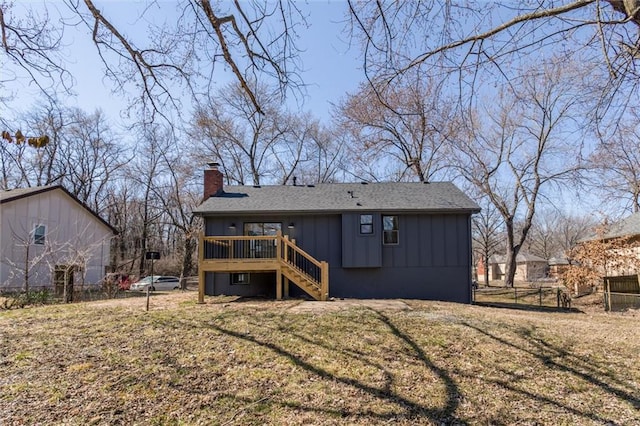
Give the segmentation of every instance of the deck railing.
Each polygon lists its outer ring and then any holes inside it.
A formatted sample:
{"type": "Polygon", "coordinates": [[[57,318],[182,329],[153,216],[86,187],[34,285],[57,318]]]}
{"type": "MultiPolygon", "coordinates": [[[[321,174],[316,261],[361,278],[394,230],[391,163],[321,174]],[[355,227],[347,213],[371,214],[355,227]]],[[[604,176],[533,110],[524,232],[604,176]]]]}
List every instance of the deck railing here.
{"type": "Polygon", "coordinates": [[[322,283],[323,262],[320,262],[300,248],[286,236],[281,239],[282,245],[283,261],[288,265],[297,271],[305,274],[319,284],[322,283]]]}
{"type": "Polygon", "coordinates": [[[244,237],[240,236],[220,237],[203,237],[203,260],[229,260],[252,259],[277,259],[277,245],[278,239],[270,236],[250,236],[244,237]]]}
{"type": "Polygon", "coordinates": [[[276,236],[201,236],[200,261],[208,261],[235,262],[267,260],[277,261],[281,265],[285,265],[307,279],[316,289],[323,301],[328,297],[328,263],[324,261],[319,261],[296,245],[294,241],[278,232],[276,236]]]}

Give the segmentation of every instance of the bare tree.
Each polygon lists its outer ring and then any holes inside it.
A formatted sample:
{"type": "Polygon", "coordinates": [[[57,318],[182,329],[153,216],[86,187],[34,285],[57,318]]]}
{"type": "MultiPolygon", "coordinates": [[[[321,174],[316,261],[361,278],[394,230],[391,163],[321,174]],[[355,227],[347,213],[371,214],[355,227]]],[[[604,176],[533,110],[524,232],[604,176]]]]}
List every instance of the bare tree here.
{"type": "Polygon", "coordinates": [[[341,132],[339,128],[331,127],[326,127],[315,120],[313,130],[310,135],[311,141],[306,143],[305,148],[305,157],[296,171],[302,177],[303,181],[315,183],[320,183],[335,182],[338,178],[337,174],[348,169],[346,154],[348,142],[348,138],[341,132]]]}
{"type": "Polygon", "coordinates": [[[274,147],[285,140],[285,135],[288,130],[287,126],[280,120],[284,115],[276,98],[272,97],[267,88],[259,85],[255,92],[266,114],[259,114],[250,99],[237,84],[231,84],[224,87],[207,106],[199,109],[195,117],[195,127],[191,134],[200,142],[196,147],[195,155],[203,163],[214,159],[222,164],[227,180],[243,184],[259,185],[263,177],[274,177],[274,147]]]}
{"type": "Polygon", "coordinates": [[[482,203],[482,209],[480,213],[472,217],[472,237],[473,249],[476,260],[481,259],[484,269],[484,281],[485,285],[489,285],[489,266],[491,256],[497,254],[503,245],[503,230],[502,228],[503,218],[492,203],[485,198],[482,203]]]}
{"type": "Polygon", "coordinates": [[[515,259],[526,240],[535,215],[539,200],[548,186],[561,183],[574,175],[579,168],[580,147],[573,144],[568,136],[581,127],[574,121],[578,115],[579,97],[571,83],[577,77],[568,72],[571,68],[553,61],[543,66],[541,74],[526,74],[514,93],[506,89],[472,120],[471,139],[462,141],[457,152],[458,169],[463,176],[491,201],[502,217],[505,227],[507,256],[505,276],[505,284],[512,287],[516,269],[515,259]]]}
{"type": "Polygon", "coordinates": [[[591,157],[591,166],[595,172],[592,176],[591,187],[605,199],[612,199],[625,200],[629,208],[634,212],[640,212],[640,107],[630,108],[627,120],[615,126],[608,132],[601,135],[599,144],[591,157]]]}
{"type": "Polygon", "coordinates": [[[167,219],[167,225],[176,232],[174,236],[180,246],[173,250],[180,255],[180,276],[181,288],[185,289],[186,282],[184,278],[193,274],[193,268],[194,254],[197,247],[196,242],[202,225],[198,217],[192,214],[193,209],[201,202],[201,187],[200,180],[195,180],[194,170],[184,149],[179,149],[177,144],[173,144],[175,149],[165,151],[161,153],[161,162],[159,166],[162,170],[161,176],[156,177],[157,181],[153,186],[155,194],[161,202],[167,219]]]}
{"type": "Polygon", "coordinates": [[[112,240],[111,251],[111,264],[115,271],[125,270],[128,274],[132,272],[134,267],[136,244],[136,238],[138,229],[134,210],[136,206],[135,199],[135,190],[128,185],[120,184],[110,185],[110,187],[107,192],[106,210],[104,214],[108,222],[118,231],[116,237],[112,240]]]}
{"type": "Polygon", "coordinates": [[[114,181],[123,167],[130,159],[128,154],[123,144],[119,143],[106,118],[102,111],[98,110],[90,115],[79,109],[72,109],[68,112],[70,125],[65,128],[62,136],[65,142],[60,153],[64,166],[59,168],[65,173],[62,181],[64,186],[80,200],[86,204],[97,213],[101,214],[106,208],[107,189],[114,181]]]}
{"type": "Polygon", "coordinates": [[[52,248],[49,240],[47,239],[44,244],[34,245],[34,232],[23,227],[18,226],[3,231],[11,233],[14,244],[13,253],[2,253],[2,263],[9,268],[9,273],[6,282],[0,283],[6,288],[16,287],[18,282],[22,291],[26,293],[28,298],[33,287],[32,283],[35,281],[41,281],[41,276],[45,274],[45,259],[52,254],[52,248]]]}
{"type": "Polygon", "coordinates": [[[441,174],[448,164],[446,160],[450,143],[459,127],[458,118],[451,106],[453,102],[446,97],[434,80],[425,76],[418,72],[414,72],[397,80],[393,86],[374,87],[367,85],[361,85],[357,93],[349,96],[339,106],[335,113],[336,118],[350,135],[352,140],[350,147],[362,174],[386,180],[399,180],[416,179],[422,182],[431,180],[435,176],[441,174]],[[383,170],[393,166],[392,176],[381,176],[383,170]]]}
{"type": "Polygon", "coordinates": [[[255,110],[262,114],[264,110],[248,81],[259,74],[274,81],[282,93],[301,84],[297,60],[296,33],[299,26],[304,24],[304,16],[294,2],[285,0],[273,3],[233,1],[229,3],[213,2],[209,0],[185,0],[175,3],[150,2],[137,11],[133,9],[135,25],[147,23],[148,27],[143,34],[126,27],[120,27],[110,15],[112,7],[104,4],[100,10],[93,0],[65,0],[64,4],[73,16],[66,16],[53,7],[5,3],[0,4],[0,23],[3,63],[18,67],[45,90],[62,81],[67,89],[71,80],[66,69],[63,38],[64,30],[82,24],[94,43],[103,62],[105,75],[113,81],[115,90],[126,92],[132,85],[140,90],[140,96],[129,97],[134,102],[142,102],[142,109],[154,114],[161,113],[168,107],[179,113],[181,108],[180,97],[185,91],[195,96],[210,91],[219,64],[228,67],[255,110]],[[154,14],[159,12],[174,19],[154,19],[154,14]]]}
{"type": "Polygon", "coordinates": [[[518,72],[522,61],[531,61],[533,57],[542,58],[552,52],[578,62],[601,65],[597,72],[609,77],[604,86],[594,85],[593,90],[585,91],[591,96],[602,96],[602,102],[595,106],[596,119],[609,112],[608,107],[626,108],[626,99],[633,100],[639,90],[637,64],[640,57],[640,0],[587,0],[531,2],[486,2],[482,1],[361,2],[349,0],[351,35],[362,45],[365,74],[374,88],[379,86],[381,81],[391,84],[397,78],[418,67],[428,68],[430,73],[450,77],[466,95],[474,95],[481,86],[485,90],[495,84],[508,84],[518,72]],[[621,101],[612,103],[613,98],[621,101]]]}
{"type": "Polygon", "coordinates": [[[528,252],[546,259],[553,257],[561,257],[565,256],[577,245],[579,241],[588,236],[594,226],[593,219],[587,216],[580,216],[570,215],[555,207],[541,209],[537,212],[532,224],[526,243],[526,248],[528,252]]]}
{"type": "Polygon", "coordinates": [[[3,187],[8,188],[40,186],[60,183],[65,175],[67,167],[66,159],[62,158],[60,151],[65,142],[63,138],[64,131],[70,123],[66,109],[57,105],[55,101],[34,106],[31,113],[23,115],[19,125],[14,124],[15,128],[23,128],[28,135],[47,135],[51,142],[42,148],[33,149],[26,144],[10,143],[4,141],[0,145],[3,187]]]}
{"type": "Polygon", "coordinates": [[[73,223],[73,232],[62,231],[56,227],[49,227],[45,235],[37,236],[34,230],[25,229],[26,222],[17,219],[10,230],[14,243],[13,254],[3,253],[2,263],[9,267],[9,275],[6,283],[1,283],[4,287],[12,287],[20,282],[22,291],[26,293],[28,300],[34,287],[33,283],[37,282],[44,287],[50,286],[52,281],[42,277],[57,279],[54,275],[62,267],[63,271],[62,294],[64,302],[72,302],[74,290],[73,286],[74,280],[70,278],[70,274],[78,275],[81,290],[85,282],[86,271],[91,267],[99,274],[103,273],[102,254],[102,247],[108,242],[96,232],[94,223],[81,220],[73,223]]]}
{"type": "Polygon", "coordinates": [[[319,123],[314,120],[310,113],[298,115],[290,113],[286,113],[281,115],[278,119],[277,127],[282,131],[282,137],[275,143],[270,146],[272,160],[274,165],[273,176],[280,184],[285,185],[296,176],[296,172],[300,169],[302,163],[305,159],[306,147],[312,140],[313,136],[317,131],[319,123]]]}
{"type": "Polygon", "coordinates": [[[133,236],[136,240],[134,258],[138,260],[138,272],[141,277],[146,272],[145,256],[150,244],[154,229],[163,213],[162,204],[155,192],[156,181],[162,169],[163,156],[169,149],[171,141],[158,125],[149,125],[144,128],[140,138],[146,142],[140,146],[136,153],[134,161],[130,162],[126,171],[128,180],[136,183],[138,189],[134,200],[135,219],[130,216],[130,220],[133,219],[137,222],[129,222],[127,226],[133,226],[136,231],[133,236]]]}

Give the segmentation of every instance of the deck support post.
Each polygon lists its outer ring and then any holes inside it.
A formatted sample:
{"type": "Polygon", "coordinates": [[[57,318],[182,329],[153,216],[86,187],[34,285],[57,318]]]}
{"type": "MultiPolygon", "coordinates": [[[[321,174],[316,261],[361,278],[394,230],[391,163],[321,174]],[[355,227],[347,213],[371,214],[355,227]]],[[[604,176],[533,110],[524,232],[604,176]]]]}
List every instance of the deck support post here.
{"type": "Polygon", "coordinates": [[[329,274],[329,269],[327,261],[321,261],[321,290],[320,301],[324,301],[328,300],[328,296],[329,274]]]}
{"type": "Polygon", "coordinates": [[[288,299],[289,297],[289,287],[290,281],[285,275],[284,280],[284,298],[288,299]]]}
{"type": "Polygon", "coordinates": [[[281,301],[282,297],[282,274],[280,270],[276,271],[276,299],[281,301]]]}

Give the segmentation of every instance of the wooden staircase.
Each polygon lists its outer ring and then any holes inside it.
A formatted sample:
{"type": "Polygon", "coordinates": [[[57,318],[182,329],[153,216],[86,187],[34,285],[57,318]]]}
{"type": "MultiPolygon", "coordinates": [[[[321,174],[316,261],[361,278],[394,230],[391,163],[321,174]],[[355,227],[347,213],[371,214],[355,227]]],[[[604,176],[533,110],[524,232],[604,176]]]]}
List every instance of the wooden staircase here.
{"type": "Polygon", "coordinates": [[[296,245],[294,241],[278,232],[276,236],[250,236],[208,237],[200,236],[199,255],[199,302],[204,303],[204,288],[205,272],[228,272],[232,273],[255,272],[276,272],[276,297],[280,300],[283,296],[288,296],[289,282],[293,283],[316,300],[325,302],[328,298],[329,278],[328,262],[324,261],[319,261],[296,245]]]}

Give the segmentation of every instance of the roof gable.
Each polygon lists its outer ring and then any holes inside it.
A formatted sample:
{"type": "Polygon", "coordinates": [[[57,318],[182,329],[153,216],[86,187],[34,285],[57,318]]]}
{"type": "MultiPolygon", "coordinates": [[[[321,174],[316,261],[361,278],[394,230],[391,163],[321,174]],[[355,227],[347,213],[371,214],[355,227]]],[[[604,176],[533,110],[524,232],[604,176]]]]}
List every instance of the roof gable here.
{"type": "Polygon", "coordinates": [[[300,186],[286,185],[252,186],[227,186],[221,194],[210,197],[194,210],[194,214],[203,215],[216,215],[242,213],[307,213],[359,211],[422,212],[462,212],[473,213],[481,211],[479,206],[469,198],[453,184],[449,182],[419,183],[390,182],[386,183],[356,183],[324,184],[300,186]]]}
{"type": "Polygon", "coordinates": [[[116,229],[76,197],[63,187],[60,185],[53,185],[49,186],[42,186],[38,187],[22,188],[0,191],[0,204],[4,204],[51,191],[60,190],[83,208],[115,234],[118,233],[116,229]]]}

